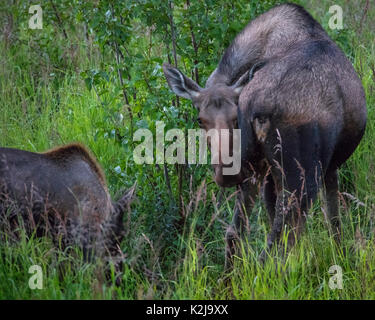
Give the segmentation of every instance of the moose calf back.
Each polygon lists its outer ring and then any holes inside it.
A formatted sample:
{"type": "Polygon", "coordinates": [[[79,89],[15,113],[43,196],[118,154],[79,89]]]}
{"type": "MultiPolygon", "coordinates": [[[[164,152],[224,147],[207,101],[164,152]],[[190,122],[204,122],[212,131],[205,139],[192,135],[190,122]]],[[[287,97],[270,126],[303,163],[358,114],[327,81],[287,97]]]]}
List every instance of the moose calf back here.
{"type": "Polygon", "coordinates": [[[42,153],[36,153],[6,148],[0,148],[0,198],[1,202],[0,211],[3,226],[7,225],[11,229],[18,227],[20,220],[29,234],[35,231],[37,236],[51,234],[56,244],[61,240],[64,247],[71,244],[78,244],[89,257],[94,250],[97,254],[112,249],[108,247],[115,244],[116,237],[121,238],[122,226],[116,225],[122,222],[123,211],[128,197],[122,198],[118,204],[113,204],[108,192],[104,174],[93,156],[82,144],[71,144],[42,153]]]}

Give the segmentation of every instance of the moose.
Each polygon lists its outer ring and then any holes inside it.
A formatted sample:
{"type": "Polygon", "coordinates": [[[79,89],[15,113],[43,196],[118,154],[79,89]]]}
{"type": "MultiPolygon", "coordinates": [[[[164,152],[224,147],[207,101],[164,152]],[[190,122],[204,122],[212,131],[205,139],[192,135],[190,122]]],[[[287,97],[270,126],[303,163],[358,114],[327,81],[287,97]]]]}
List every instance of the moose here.
{"type": "Polygon", "coordinates": [[[316,197],[320,187],[324,187],[332,234],[339,243],[341,236],[341,227],[338,204],[338,169],[353,153],[363,136],[366,125],[367,114],[365,96],[361,82],[350,62],[317,21],[301,6],[294,4],[282,4],[271,9],[253,20],[238,34],[224,53],[217,67],[209,77],[204,89],[176,68],[167,64],[163,65],[164,74],[172,91],[179,96],[190,99],[199,112],[199,123],[202,129],[241,129],[241,173],[230,176],[222,174],[223,164],[214,165],[214,179],[222,187],[238,186],[238,194],[232,224],[226,231],[226,263],[230,266],[241,235],[244,231],[246,214],[250,213],[254,200],[262,189],[263,197],[270,221],[270,232],[267,239],[267,245],[260,257],[263,262],[273,245],[279,242],[284,231],[288,234],[287,246],[292,247],[303,229],[308,211],[316,197]]]}
{"type": "Polygon", "coordinates": [[[83,144],[73,143],[52,149],[43,153],[37,153],[8,148],[0,148],[0,225],[3,230],[14,232],[21,228],[26,230],[28,235],[34,234],[38,237],[50,235],[57,247],[60,243],[63,249],[75,244],[80,247],[86,260],[90,260],[95,256],[104,257],[118,265],[119,245],[124,235],[123,217],[129,206],[135,192],[135,185],[122,196],[117,202],[113,202],[109,194],[104,173],[91,152],[83,144]]]}

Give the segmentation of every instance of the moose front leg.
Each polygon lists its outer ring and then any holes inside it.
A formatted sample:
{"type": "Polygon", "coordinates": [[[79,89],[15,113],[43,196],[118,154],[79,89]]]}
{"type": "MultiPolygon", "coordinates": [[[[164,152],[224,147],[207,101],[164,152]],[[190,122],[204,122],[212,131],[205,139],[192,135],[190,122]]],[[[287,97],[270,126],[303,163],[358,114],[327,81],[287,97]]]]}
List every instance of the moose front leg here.
{"type": "MultiPolygon", "coordinates": [[[[287,175],[284,180],[283,185],[278,188],[275,210],[275,215],[271,231],[267,240],[267,250],[270,251],[274,245],[280,243],[284,232],[287,236],[287,243],[285,244],[289,250],[295,243],[304,228],[306,220],[307,213],[317,195],[319,183],[317,180],[317,175],[313,174],[313,170],[308,170],[308,173],[304,172],[300,174],[287,175]]],[[[264,250],[261,255],[260,260],[264,262],[266,253],[264,250]]]]}
{"type": "Polygon", "coordinates": [[[238,254],[238,243],[242,236],[246,228],[247,224],[247,216],[251,211],[254,204],[255,199],[258,193],[258,187],[256,182],[248,180],[237,187],[238,191],[236,201],[232,222],[232,224],[227,228],[226,235],[226,252],[225,269],[230,269],[233,263],[233,256],[238,254]]]}
{"type": "MultiPolygon", "coordinates": [[[[272,227],[267,239],[267,247],[260,255],[259,259],[261,263],[265,263],[267,252],[271,252],[271,250],[275,244],[278,245],[280,244],[286,246],[287,251],[292,247],[303,230],[306,220],[307,208],[301,205],[298,200],[295,193],[291,193],[285,190],[280,192],[277,197],[275,212],[275,216],[272,227]],[[282,236],[285,232],[287,236],[286,243],[282,243],[282,236]]],[[[282,252],[286,252],[283,249],[282,252]]]]}
{"type": "Polygon", "coordinates": [[[268,237],[267,242],[267,249],[271,250],[274,244],[280,242],[285,227],[286,228],[287,240],[287,246],[289,247],[293,246],[297,238],[301,232],[304,226],[306,218],[306,211],[302,209],[295,194],[287,191],[281,191],[277,197],[275,212],[275,216],[271,231],[268,237]]]}
{"type": "Polygon", "coordinates": [[[327,203],[328,215],[331,225],[333,236],[337,243],[340,243],[341,237],[341,228],[342,230],[339,212],[338,186],[338,178],[337,169],[334,170],[330,170],[326,173],[324,181],[325,186],[326,190],[326,199],[327,203]]]}

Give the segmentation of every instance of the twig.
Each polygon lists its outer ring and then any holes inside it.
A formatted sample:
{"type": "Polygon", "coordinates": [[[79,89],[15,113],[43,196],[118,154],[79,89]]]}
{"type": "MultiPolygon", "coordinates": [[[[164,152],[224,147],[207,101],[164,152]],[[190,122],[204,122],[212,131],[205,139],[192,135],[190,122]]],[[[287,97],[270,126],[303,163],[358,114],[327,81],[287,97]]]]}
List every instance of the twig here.
{"type": "Polygon", "coordinates": [[[366,3],[364,10],[364,12],[361,19],[360,24],[359,33],[363,32],[362,31],[362,29],[363,23],[366,18],[368,10],[369,4],[369,0],[367,0],[366,3]]]}
{"type": "MultiPolygon", "coordinates": [[[[193,31],[192,25],[190,19],[189,20],[189,27],[191,35],[193,49],[194,49],[195,56],[194,63],[195,64],[194,71],[195,82],[199,83],[199,76],[198,69],[196,66],[198,63],[197,56],[198,58],[198,50],[199,48],[196,41],[195,35],[193,31]]],[[[187,8],[190,8],[190,0],[186,0],[187,8]]]]}

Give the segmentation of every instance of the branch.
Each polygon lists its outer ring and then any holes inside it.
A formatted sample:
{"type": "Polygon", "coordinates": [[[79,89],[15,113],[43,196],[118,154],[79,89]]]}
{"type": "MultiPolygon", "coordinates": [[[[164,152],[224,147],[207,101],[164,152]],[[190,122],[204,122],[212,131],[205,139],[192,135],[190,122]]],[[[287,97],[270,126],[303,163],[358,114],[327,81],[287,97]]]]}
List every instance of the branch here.
{"type": "MultiPolygon", "coordinates": [[[[168,15],[170,23],[171,31],[172,44],[174,61],[175,66],[177,69],[177,61],[176,42],[176,38],[175,27],[173,17],[173,8],[172,1],[169,1],[169,5],[170,11],[169,15],[168,15]]],[[[176,96],[176,104],[178,108],[180,105],[178,96],[176,96]]]]}
{"type": "Polygon", "coordinates": [[[61,19],[59,15],[56,7],[52,0],[50,0],[50,2],[53,8],[58,24],[58,25],[62,31],[65,38],[65,39],[69,39],[68,38],[66,31],[64,27],[61,19]]]}
{"type": "Polygon", "coordinates": [[[117,67],[120,82],[123,95],[125,101],[127,105],[127,108],[130,119],[130,130],[132,136],[133,134],[133,116],[132,111],[130,107],[128,98],[127,93],[124,87],[124,84],[120,67],[120,58],[118,45],[116,41],[114,43],[115,47],[116,63],[117,61],[118,69],[117,67]]]}

